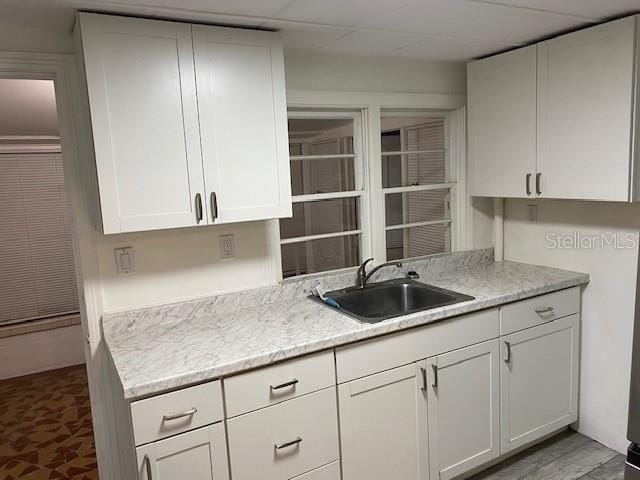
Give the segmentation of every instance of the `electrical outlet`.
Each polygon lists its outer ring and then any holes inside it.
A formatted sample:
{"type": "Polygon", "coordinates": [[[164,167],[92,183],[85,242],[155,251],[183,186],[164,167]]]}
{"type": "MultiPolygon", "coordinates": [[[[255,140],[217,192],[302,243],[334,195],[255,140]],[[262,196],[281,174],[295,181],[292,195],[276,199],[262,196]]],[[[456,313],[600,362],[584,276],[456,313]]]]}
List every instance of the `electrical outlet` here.
{"type": "Polygon", "coordinates": [[[539,206],[531,204],[527,205],[527,221],[531,223],[537,223],[538,219],[538,207],[539,206]]]}
{"type": "Polygon", "coordinates": [[[117,274],[120,275],[130,274],[134,272],[134,255],[132,247],[123,247],[114,249],[114,253],[116,264],[117,274]]]}
{"type": "Polygon", "coordinates": [[[219,242],[220,258],[223,259],[231,259],[235,257],[235,243],[233,234],[229,234],[225,235],[221,235],[219,238],[219,242]]]}

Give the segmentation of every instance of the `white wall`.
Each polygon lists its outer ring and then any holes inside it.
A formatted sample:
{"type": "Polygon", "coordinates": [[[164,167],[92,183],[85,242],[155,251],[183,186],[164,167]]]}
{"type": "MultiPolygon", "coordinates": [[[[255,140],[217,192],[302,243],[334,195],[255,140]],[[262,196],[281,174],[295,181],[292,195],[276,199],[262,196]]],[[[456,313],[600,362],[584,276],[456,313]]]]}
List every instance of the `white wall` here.
{"type": "Polygon", "coordinates": [[[251,222],[229,226],[214,226],[129,234],[103,236],[99,239],[98,252],[104,310],[110,312],[167,303],[210,295],[215,292],[227,292],[265,285],[276,281],[275,259],[269,250],[270,231],[268,222],[251,222]],[[134,248],[135,273],[117,276],[113,248],[129,246],[134,248]],[[235,259],[220,260],[218,236],[230,233],[235,236],[235,259]]]}
{"type": "Polygon", "coordinates": [[[0,380],[85,363],[84,343],[81,325],[72,325],[72,326],[2,338],[0,338],[0,380]]]}
{"type": "Polygon", "coordinates": [[[505,259],[550,266],[589,273],[592,279],[583,292],[580,412],[579,431],[621,452],[625,452],[627,446],[626,431],[635,292],[638,250],[637,245],[629,249],[617,249],[612,246],[599,246],[593,249],[567,249],[551,248],[546,235],[560,232],[566,234],[577,232],[584,235],[616,234],[621,237],[626,234],[637,234],[640,224],[640,205],[568,201],[541,201],[507,200],[505,208],[505,259]],[[526,221],[526,205],[538,205],[538,223],[530,223],[526,221]]]}
{"type": "Polygon", "coordinates": [[[287,88],[294,90],[317,90],[367,92],[428,93],[439,93],[466,94],[466,64],[455,62],[434,62],[378,57],[365,57],[324,53],[313,51],[289,49],[285,51],[285,64],[287,88]]]}

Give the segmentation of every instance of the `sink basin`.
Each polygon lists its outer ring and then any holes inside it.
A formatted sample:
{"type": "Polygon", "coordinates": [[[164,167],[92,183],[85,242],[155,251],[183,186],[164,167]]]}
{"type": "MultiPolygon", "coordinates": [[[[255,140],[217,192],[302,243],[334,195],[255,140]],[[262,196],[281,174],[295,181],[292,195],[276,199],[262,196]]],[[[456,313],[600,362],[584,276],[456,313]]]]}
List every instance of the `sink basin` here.
{"type": "Polygon", "coordinates": [[[340,308],[332,307],[316,297],[310,297],[329,307],[346,314],[364,323],[375,323],[395,317],[474,299],[473,297],[456,292],[432,286],[408,279],[397,279],[378,283],[372,283],[363,289],[356,287],[347,288],[326,293],[325,295],[338,303],[340,308]]]}

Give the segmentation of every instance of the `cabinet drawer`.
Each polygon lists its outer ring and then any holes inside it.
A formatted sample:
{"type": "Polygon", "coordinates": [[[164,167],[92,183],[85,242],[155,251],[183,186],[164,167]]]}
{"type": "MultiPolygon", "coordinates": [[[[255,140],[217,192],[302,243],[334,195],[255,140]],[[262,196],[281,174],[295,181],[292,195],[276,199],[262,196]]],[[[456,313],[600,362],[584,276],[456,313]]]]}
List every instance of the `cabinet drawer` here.
{"type": "Polygon", "coordinates": [[[432,324],[406,331],[368,340],[336,349],[336,367],[338,383],[342,383],[421,360],[442,353],[485,341],[499,336],[499,317],[497,307],[482,311],[451,318],[432,324]]]}
{"type": "Polygon", "coordinates": [[[332,463],[293,478],[290,480],[340,480],[340,465],[338,461],[332,463]]]}
{"type": "Polygon", "coordinates": [[[135,444],[140,445],[163,438],[210,424],[222,420],[223,416],[221,385],[219,381],[214,381],[131,403],[131,414],[134,434],[135,444]]]}
{"type": "Polygon", "coordinates": [[[339,459],[337,420],[336,391],[334,386],[317,392],[274,405],[264,409],[233,418],[228,421],[228,439],[232,479],[237,480],[252,480],[258,478],[265,480],[286,480],[339,459]]]}
{"type": "Polygon", "coordinates": [[[335,370],[333,352],[329,351],[292,360],[229,378],[224,380],[227,411],[227,416],[232,417],[264,407],[335,385],[335,370]]]}
{"type": "Polygon", "coordinates": [[[558,291],[524,300],[503,306],[500,310],[500,334],[504,335],[551,321],[563,317],[574,314],[579,313],[580,309],[580,294],[579,287],[572,288],[558,291]]]}

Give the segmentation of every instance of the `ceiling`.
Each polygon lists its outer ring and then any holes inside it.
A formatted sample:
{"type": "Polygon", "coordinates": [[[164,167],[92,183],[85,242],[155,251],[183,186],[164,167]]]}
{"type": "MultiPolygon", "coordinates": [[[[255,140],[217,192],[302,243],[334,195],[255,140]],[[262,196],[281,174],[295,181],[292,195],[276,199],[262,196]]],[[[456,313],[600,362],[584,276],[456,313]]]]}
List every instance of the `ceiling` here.
{"type": "Polygon", "coordinates": [[[19,24],[32,27],[68,30],[72,28],[74,11],[78,9],[161,17],[213,23],[277,29],[283,32],[285,47],[346,54],[388,56],[427,60],[465,61],[532,42],[536,40],[612,18],[640,11],[640,0],[119,0],[0,0],[0,24],[19,24]]]}

